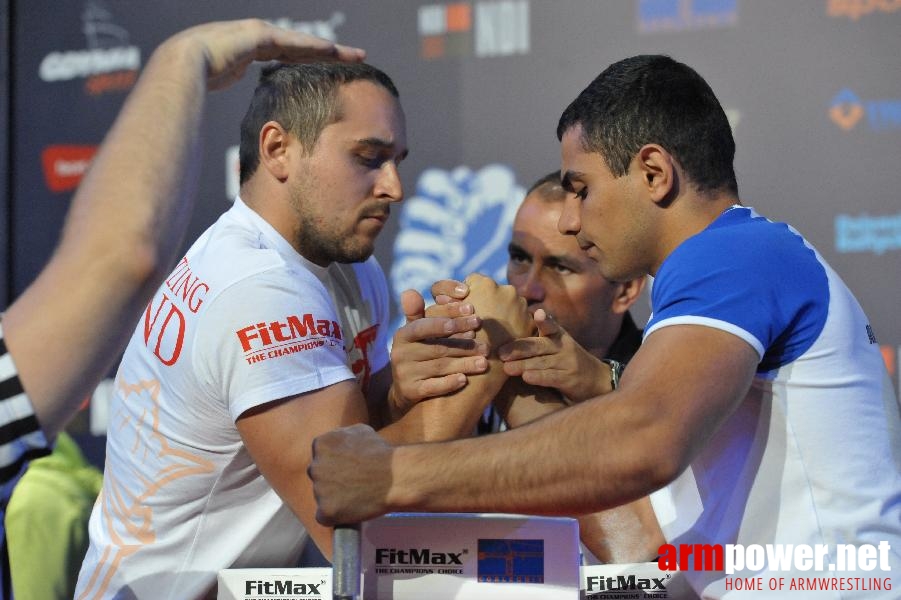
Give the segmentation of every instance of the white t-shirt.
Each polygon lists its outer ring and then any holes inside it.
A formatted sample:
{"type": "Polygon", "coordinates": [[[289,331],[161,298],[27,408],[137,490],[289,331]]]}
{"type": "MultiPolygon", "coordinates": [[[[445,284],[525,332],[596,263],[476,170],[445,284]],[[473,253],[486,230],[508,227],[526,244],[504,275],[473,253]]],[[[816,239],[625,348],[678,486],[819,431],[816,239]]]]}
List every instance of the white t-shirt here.
{"type": "Polygon", "coordinates": [[[119,369],[110,413],[104,486],[90,520],[90,545],[80,573],[76,598],[195,598],[211,592],[219,568],[295,566],[307,535],[300,522],[266,482],[242,443],[234,421],[248,409],[356,377],[365,389],[371,375],[387,365],[388,294],[384,276],[374,257],[361,264],[319,267],[302,258],[268,223],[240,200],[197,240],[157,292],[137,326],[119,369]]]}

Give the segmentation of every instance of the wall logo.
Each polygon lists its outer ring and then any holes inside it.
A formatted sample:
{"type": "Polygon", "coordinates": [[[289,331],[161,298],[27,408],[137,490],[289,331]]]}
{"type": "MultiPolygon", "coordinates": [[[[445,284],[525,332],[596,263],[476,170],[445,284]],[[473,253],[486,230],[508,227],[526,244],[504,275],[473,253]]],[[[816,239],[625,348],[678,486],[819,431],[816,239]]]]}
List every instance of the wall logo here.
{"type": "Polygon", "coordinates": [[[846,88],[840,91],[833,99],[828,112],[831,120],[843,130],[848,131],[853,129],[866,117],[866,122],[872,131],[896,131],[901,130],[901,100],[893,99],[869,100],[862,100],[852,91],[846,88]]]}
{"type": "Polygon", "coordinates": [[[481,272],[499,281],[506,280],[507,248],[516,211],[525,194],[525,188],[518,184],[510,166],[487,165],[477,172],[462,166],[450,172],[435,168],[424,171],[419,177],[414,195],[403,203],[398,234],[395,238],[390,276],[395,298],[405,289],[416,289],[428,299],[432,282],[445,278],[462,280],[472,272],[481,272]]]}
{"type": "Polygon", "coordinates": [[[528,0],[505,0],[488,2],[462,2],[421,6],[418,15],[418,29],[421,40],[421,57],[427,59],[471,56],[484,57],[506,56],[529,53],[530,47],[530,6],[528,0]]]}
{"type": "Polygon", "coordinates": [[[864,108],[860,101],[852,91],[845,89],[840,92],[833,100],[829,112],[830,117],[835,124],[847,131],[853,129],[861,118],[864,116],[864,108]]]}
{"type": "Polygon", "coordinates": [[[534,539],[512,540],[506,539],[478,539],[477,581],[481,582],[524,583],[544,583],[544,539],[534,539]]]}
{"type": "Polygon", "coordinates": [[[85,79],[85,90],[89,95],[96,96],[107,92],[126,91],[134,85],[141,66],[141,52],[139,47],[129,44],[129,33],[114,22],[111,13],[98,1],[92,0],[86,3],[82,16],[83,29],[86,39],[87,48],[82,50],[54,51],[45,56],[39,67],[39,78],[46,82],[69,81],[75,79],[85,79]]]}
{"type": "Polygon", "coordinates": [[[734,27],[738,21],[738,0],[638,0],[637,9],[637,28],[640,33],[670,32],[728,27],[734,27]]]}
{"type": "Polygon", "coordinates": [[[835,217],[835,243],[836,251],[843,254],[858,253],[872,253],[879,256],[886,252],[901,250],[901,213],[893,215],[873,216],[864,213],[856,216],[840,214],[835,217]]]}
{"type": "Polygon", "coordinates": [[[891,13],[901,11],[901,0],[829,0],[827,7],[827,12],[828,16],[836,18],[846,17],[854,21],[858,21],[861,17],[870,15],[876,12],[891,13]]]}
{"type": "Polygon", "coordinates": [[[334,12],[327,20],[309,21],[295,21],[289,18],[284,17],[268,21],[274,25],[287,29],[316,36],[333,42],[337,41],[336,29],[341,26],[347,21],[344,12],[334,12]]]}
{"type": "Polygon", "coordinates": [[[49,190],[53,192],[66,192],[77,188],[83,176],[87,170],[97,151],[97,146],[81,145],[53,145],[45,148],[40,155],[46,184],[49,190]]]}

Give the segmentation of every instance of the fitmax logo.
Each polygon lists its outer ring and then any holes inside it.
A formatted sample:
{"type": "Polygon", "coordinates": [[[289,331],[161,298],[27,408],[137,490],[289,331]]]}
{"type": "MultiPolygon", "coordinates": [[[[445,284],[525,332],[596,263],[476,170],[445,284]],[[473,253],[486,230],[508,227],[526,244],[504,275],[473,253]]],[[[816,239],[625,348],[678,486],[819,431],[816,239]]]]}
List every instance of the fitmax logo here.
{"type": "Polygon", "coordinates": [[[376,565],[462,565],[462,555],[466,553],[466,549],[458,553],[450,552],[435,552],[428,549],[416,549],[376,548],[376,565]]]}
{"type": "Polygon", "coordinates": [[[586,590],[589,592],[595,591],[634,590],[665,590],[664,580],[667,578],[638,578],[634,575],[624,576],[621,575],[616,577],[609,577],[591,576],[587,577],[587,583],[586,590]]]}
{"type": "Polygon", "coordinates": [[[321,593],[319,589],[322,584],[302,583],[296,583],[291,580],[271,581],[252,580],[245,583],[245,595],[261,594],[268,595],[303,595],[310,596],[314,595],[321,596],[321,593]]]}
{"type": "Polygon", "coordinates": [[[312,314],[306,313],[301,317],[294,315],[287,316],[284,321],[259,322],[240,329],[235,332],[240,342],[248,365],[327,345],[336,346],[342,339],[341,327],[337,322],[326,319],[315,319],[312,314]]]}

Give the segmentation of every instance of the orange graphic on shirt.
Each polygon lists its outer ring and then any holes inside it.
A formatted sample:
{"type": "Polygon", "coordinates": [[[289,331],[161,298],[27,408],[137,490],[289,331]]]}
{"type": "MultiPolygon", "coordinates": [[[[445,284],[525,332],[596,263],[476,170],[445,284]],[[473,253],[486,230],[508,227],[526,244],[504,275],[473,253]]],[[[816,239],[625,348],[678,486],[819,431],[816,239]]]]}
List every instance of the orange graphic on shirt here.
{"type": "Polygon", "coordinates": [[[109,532],[112,544],[105,548],[101,558],[78,600],[102,597],[123,560],[157,538],[153,523],[153,511],[145,502],[167,485],[185,477],[210,473],[215,469],[213,463],[197,455],[172,447],[159,430],[159,396],[160,385],[158,380],[141,381],[133,385],[121,380],[117,384],[124,403],[135,403],[140,410],[123,411],[118,417],[120,430],[129,427],[135,436],[131,451],[135,458],[134,463],[146,467],[141,471],[132,472],[131,487],[109,472],[105,476],[103,489],[99,498],[105,529],[109,532]]]}
{"type": "Polygon", "coordinates": [[[353,340],[353,349],[348,351],[356,354],[361,357],[355,360],[352,358],[351,367],[352,371],[357,378],[364,393],[368,390],[372,369],[369,357],[369,351],[377,339],[378,327],[378,323],[358,333],[353,340]]]}

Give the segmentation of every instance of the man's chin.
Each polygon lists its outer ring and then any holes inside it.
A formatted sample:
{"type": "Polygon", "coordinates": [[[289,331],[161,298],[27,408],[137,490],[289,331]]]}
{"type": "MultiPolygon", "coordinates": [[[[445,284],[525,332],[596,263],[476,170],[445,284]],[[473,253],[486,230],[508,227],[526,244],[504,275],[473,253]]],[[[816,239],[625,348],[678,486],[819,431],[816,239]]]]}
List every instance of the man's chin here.
{"type": "Polygon", "coordinates": [[[374,244],[370,244],[362,247],[345,250],[340,257],[336,258],[335,262],[346,264],[359,263],[368,260],[374,252],[374,244]]]}

